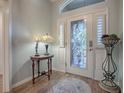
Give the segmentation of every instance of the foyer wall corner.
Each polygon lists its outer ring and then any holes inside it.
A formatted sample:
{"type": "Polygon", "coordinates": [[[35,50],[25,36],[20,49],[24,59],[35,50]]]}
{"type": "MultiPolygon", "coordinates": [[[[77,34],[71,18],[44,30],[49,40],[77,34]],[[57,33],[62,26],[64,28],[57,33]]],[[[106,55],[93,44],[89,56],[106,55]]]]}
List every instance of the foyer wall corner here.
{"type": "MultiPolygon", "coordinates": [[[[13,0],[12,4],[12,60],[13,58],[12,65],[12,84],[14,85],[19,82],[24,80],[32,76],[32,64],[30,58],[30,56],[34,55],[35,51],[35,44],[33,40],[33,35],[36,34],[42,33],[43,34],[48,33],[46,32],[51,33],[51,2],[48,0],[13,0]]],[[[39,43],[39,53],[41,54],[45,52],[45,48],[43,44],[41,43],[39,43]]]]}

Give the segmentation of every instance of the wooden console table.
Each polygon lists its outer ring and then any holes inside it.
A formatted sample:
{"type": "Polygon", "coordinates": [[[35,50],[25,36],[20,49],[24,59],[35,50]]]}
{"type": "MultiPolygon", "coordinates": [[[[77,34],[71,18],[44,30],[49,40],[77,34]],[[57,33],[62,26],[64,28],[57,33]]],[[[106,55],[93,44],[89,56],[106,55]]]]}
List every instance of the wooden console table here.
{"type": "Polygon", "coordinates": [[[52,58],[55,56],[53,55],[42,55],[38,56],[31,56],[32,64],[32,81],[34,85],[35,83],[35,79],[38,78],[43,75],[47,75],[48,76],[48,80],[50,80],[50,74],[52,74],[52,58]],[[48,60],[47,65],[48,63],[48,72],[42,71],[44,72],[40,72],[40,64],[41,60],[48,60]],[[38,71],[38,75],[36,78],[35,75],[34,70],[36,66],[35,67],[35,63],[37,63],[38,71]]]}

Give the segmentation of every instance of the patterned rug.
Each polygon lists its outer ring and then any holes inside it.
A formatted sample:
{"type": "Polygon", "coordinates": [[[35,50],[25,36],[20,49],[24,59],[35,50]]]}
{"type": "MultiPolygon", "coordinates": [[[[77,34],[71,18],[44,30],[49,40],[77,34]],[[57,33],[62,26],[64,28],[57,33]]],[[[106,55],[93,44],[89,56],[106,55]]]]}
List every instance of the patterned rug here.
{"type": "Polygon", "coordinates": [[[82,80],[74,78],[67,78],[63,79],[59,81],[57,82],[59,83],[57,83],[49,88],[49,89],[46,90],[48,91],[40,92],[40,91],[37,93],[91,93],[91,89],[87,83],[82,80]]]}

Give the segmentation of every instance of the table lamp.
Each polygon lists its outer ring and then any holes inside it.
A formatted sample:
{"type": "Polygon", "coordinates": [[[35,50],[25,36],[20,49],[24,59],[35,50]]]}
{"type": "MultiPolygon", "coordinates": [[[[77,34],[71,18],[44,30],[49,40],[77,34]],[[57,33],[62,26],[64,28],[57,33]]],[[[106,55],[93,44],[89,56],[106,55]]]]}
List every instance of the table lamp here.
{"type": "Polygon", "coordinates": [[[46,51],[44,55],[49,55],[48,50],[49,45],[47,44],[55,42],[54,41],[53,36],[52,38],[49,34],[48,36],[48,33],[47,33],[41,37],[41,42],[45,43],[45,47],[46,51]]]}
{"type": "Polygon", "coordinates": [[[40,36],[39,35],[35,35],[34,38],[33,38],[36,43],[35,48],[35,56],[39,56],[38,49],[38,45],[40,40],[40,36]]]}

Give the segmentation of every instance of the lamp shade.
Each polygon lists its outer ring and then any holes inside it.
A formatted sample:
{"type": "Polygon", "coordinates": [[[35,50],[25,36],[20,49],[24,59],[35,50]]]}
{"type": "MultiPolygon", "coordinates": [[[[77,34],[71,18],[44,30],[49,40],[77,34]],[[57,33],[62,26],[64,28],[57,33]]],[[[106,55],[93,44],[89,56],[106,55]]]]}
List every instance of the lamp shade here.
{"type": "Polygon", "coordinates": [[[40,37],[41,42],[46,43],[53,43],[54,42],[54,38],[52,36],[48,35],[48,33],[45,35],[41,35],[41,39],[40,37]]]}
{"type": "Polygon", "coordinates": [[[41,40],[41,39],[39,34],[33,36],[33,41],[37,42],[41,40]]]}

